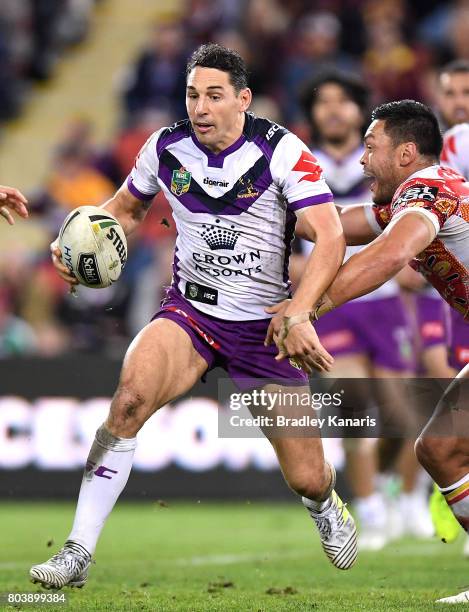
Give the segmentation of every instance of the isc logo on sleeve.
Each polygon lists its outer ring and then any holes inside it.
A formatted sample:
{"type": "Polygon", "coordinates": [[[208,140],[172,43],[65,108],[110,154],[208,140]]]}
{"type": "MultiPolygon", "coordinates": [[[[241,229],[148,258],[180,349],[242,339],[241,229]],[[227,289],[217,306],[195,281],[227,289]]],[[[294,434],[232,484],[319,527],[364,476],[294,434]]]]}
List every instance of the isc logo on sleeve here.
{"type": "Polygon", "coordinates": [[[272,138],[276,131],[278,131],[280,128],[281,127],[277,124],[273,124],[268,131],[266,135],[266,140],[268,141],[272,138]]]}

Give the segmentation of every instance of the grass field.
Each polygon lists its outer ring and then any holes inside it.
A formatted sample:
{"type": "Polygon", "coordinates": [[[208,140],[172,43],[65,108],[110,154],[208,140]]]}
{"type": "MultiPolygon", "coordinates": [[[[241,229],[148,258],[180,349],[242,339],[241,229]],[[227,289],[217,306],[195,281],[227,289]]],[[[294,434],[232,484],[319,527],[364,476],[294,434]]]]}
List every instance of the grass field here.
{"type": "MultiPolygon", "coordinates": [[[[300,611],[330,611],[441,610],[449,607],[432,604],[435,598],[451,594],[469,585],[469,562],[461,557],[461,541],[449,546],[435,540],[422,542],[403,540],[392,544],[380,553],[362,553],[355,568],[347,572],[336,571],[324,556],[313,523],[299,504],[212,504],[203,502],[190,504],[119,504],[109,520],[100,542],[88,584],[81,590],[66,590],[69,611],[123,610],[150,611],[300,611]]],[[[74,506],[70,504],[24,502],[0,504],[0,592],[32,592],[40,590],[28,581],[28,566],[50,557],[68,534],[74,506]]],[[[44,611],[64,609],[61,605],[35,607],[44,611]]],[[[34,606],[19,606],[3,608],[27,610],[34,606]]],[[[469,608],[457,605],[449,608],[455,610],[469,608]]]]}

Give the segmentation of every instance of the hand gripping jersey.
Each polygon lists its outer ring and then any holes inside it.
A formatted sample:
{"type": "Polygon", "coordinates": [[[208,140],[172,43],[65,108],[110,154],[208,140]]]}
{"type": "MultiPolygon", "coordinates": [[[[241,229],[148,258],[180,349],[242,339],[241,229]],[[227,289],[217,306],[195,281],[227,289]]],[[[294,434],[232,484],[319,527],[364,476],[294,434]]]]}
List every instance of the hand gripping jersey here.
{"type": "Polygon", "coordinates": [[[395,222],[404,215],[412,212],[424,215],[433,223],[437,234],[431,244],[409,264],[424,275],[446,301],[469,321],[469,185],[463,176],[448,168],[435,165],[416,172],[405,181],[397,190],[390,205],[382,206],[375,205],[367,211],[370,224],[378,233],[395,222]]]}
{"type": "Polygon", "coordinates": [[[447,131],[444,137],[444,142],[440,160],[442,166],[448,166],[462,175],[469,181],[469,123],[459,124],[447,131]]]}
{"type": "Polygon", "coordinates": [[[268,318],[263,308],[289,297],[288,263],[297,213],[310,206],[325,203],[332,203],[333,197],[322,176],[322,170],[303,142],[279,125],[247,113],[243,133],[237,141],[219,154],[214,154],[197,140],[187,119],[153,134],[141,150],[127,181],[129,191],[141,200],[150,200],[162,189],[171,206],[178,233],[173,264],[173,285],[198,310],[221,319],[236,321],[268,318]]]}

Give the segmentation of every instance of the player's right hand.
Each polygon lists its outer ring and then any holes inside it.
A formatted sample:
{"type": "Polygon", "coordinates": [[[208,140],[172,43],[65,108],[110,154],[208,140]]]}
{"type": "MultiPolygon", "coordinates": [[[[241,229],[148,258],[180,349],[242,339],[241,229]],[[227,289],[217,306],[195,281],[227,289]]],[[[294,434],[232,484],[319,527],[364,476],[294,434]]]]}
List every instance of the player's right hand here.
{"type": "Polygon", "coordinates": [[[71,273],[69,269],[62,261],[62,254],[58,244],[58,240],[57,239],[52,242],[50,246],[52,262],[56,271],[60,277],[72,286],[78,285],[78,281],[75,276],[71,273]]]}

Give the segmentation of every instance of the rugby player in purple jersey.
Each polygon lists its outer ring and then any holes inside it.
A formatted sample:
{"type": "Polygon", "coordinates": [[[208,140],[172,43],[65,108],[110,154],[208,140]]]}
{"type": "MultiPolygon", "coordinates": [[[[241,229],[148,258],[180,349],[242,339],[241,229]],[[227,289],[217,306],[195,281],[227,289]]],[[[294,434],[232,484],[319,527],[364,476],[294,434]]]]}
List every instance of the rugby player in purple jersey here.
{"type": "MultiPolygon", "coordinates": [[[[339,217],[320,167],[306,146],[294,135],[281,126],[248,113],[251,96],[243,60],[237,53],[212,43],[196,50],[188,62],[186,104],[189,118],[154,133],[141,150],[125,183],[104,207],[117,217],[128,235],[142,222],[154,196],[162,190],[171,205],[178,232],[174,254],[173,283],[152,321],[135,337],[126,354],[119,382],[106,422],[98,429],[86,466],[72,530],[63,548],[49,560],[30,569],[30,578],[46,587],[84,586],[100,532],[129,477],[138,431],[157,409],[189,390],[207,371],[220,365],[240,387],[245,380],[275,380],[277,389],[309,389],[305,370],[329,370],[333,361],[320,343],[311,323],[303,317],[334,279],[343,259],[345,243],[339,217]],[[301,282],[286,312],[288,330],[284,339],[291,360],[278,361],[276,347],[263,345],[270,318],[264,308],[289,296],[288,259],[297,215],[303,215],[309,235],[316,237],[316,246],[307,263],[301,282]]],[[[313,437],[279,437],[271,439],[287,484],[298,494],[317,525],[324,550],[334,566],[344,570],[352,566],[357,556],[356,531],[353,519],[334,490],[335,476],[334,469],[324,458],[319,432],[313,437]]],[[[71,284],[77,283],[60,260],[60,251],[52,244],[53,261],[59,274],[71,284]]]]}

